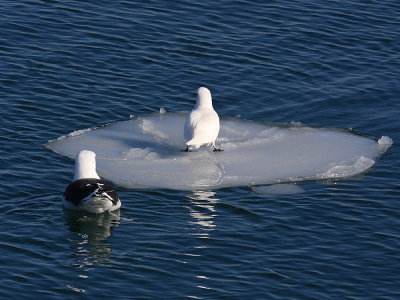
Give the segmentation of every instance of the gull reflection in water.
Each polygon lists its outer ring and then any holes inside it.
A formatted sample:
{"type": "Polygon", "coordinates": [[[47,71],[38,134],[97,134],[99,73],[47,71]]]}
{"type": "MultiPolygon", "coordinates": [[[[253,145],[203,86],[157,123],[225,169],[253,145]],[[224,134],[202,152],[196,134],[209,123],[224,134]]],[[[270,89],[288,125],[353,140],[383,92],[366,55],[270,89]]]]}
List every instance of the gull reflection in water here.
{"type": "MultiPolygon", "coordinates": [[[[85,271],[91,270],[95,264],[106,263],[112,251],[110,244],[107,239],[112,233],[112,229],[118,225],[120,221],[120,211],[119,209],[112,212],[108,212],[100,214],[93,214],[81,212],[77,212],[64,209],[66,220],[66,224],[71,232],[75,232],[79,235],[69,239],[72,243],[71,250],[71,255],[76,257],[75,262],[71,265],[77,268],[81,268],[85,271]]],[[[87,277],[87,275],[80,275],[80,277],[87,277]]]]}
{"type": "Polygon", "coordinates": [[[194,220],[188,223],[196,226],[196,229],[200,229],[200,231],[196,230],[196,232],[191,234],[201,238],[208,238],[209,232],[215,229],[214,219],[217,215],[214,206],[218,201],[220,199],[214,198],[215,192],[209,191],[194,191],[187,195],[191,205],[187,208],[189,208],[189,214],[194,220]]]}
{"type": "MultiPolygon", "coordinates": [[[[215,206],[218,203],[219,199],[215,197],[215,192],[209,191],[195,191],[186,195],[189,200],[190,205],[188,206],[189,214],[193,219],[189,222],[191,229],[190,235],[194,236],[197,240],[193,249],[184,253],[188,257],[185,261],[189,264],[192,260],[197,265],[197,259],[202,256],[207,252],[207,245],[209,241],[212,241],[212,237],[210,237],[210,233],[216,229],[215,219],[218,215],[215,206]]],[[[197,288],[202,290],[209,289],[209,278],[205,274],[201,273],[196,275],[193,281],[198,283],[197,288]]],[[[187,298],[198,298],[190,293],[187,298]]]]}

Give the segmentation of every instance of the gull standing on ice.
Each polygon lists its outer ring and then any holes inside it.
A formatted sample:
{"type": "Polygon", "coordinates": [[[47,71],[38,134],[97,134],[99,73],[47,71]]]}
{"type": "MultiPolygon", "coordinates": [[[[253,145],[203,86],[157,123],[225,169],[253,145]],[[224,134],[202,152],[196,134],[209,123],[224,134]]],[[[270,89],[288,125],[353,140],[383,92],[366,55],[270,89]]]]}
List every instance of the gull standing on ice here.
{"type": "Polygon", "coordinates": [[[215,141],[218,135],[220,127],[219,117],[213,108],[211,94],[209,90],[204,87],[200,87],[197,91],[198,93],[195,107],[189,112],[185,123],[184,132],[184,136],[187,141],[186,143],[187,147],[184,151],[189,151],[189,147],[193,147],[196,149],[203,145],[207,145],[212,144],[213,148],[213,151],[224,151],[215,147],[215,141]]]}
{"type": "Polygon", "coordinates": [[[75,166],[75,173],[73,181],[65,190],[63,200],[62,202],[65,207],[70,209],[87,211],[93,213],[102,213],[106,211],[112,211],[120,208],[121,203],[113,184],[109,181],[100,179],[96,171],[96,155],[94,152],[87,150],[82,150],[76,155],[75,166]]]}

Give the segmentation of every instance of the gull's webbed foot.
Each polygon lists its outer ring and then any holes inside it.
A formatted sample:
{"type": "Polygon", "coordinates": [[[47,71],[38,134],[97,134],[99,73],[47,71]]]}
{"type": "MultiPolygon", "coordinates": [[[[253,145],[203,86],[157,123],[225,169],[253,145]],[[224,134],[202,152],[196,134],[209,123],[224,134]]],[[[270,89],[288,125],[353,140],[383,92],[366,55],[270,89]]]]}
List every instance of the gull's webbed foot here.
{"type": "Polygon", "coordinates": [[[213,151],[216,152],[220,152],[225,150],[222,149],[217,149],[214,145],[213,147],[213,151]]]}
{"type": "Polygon", "coordinates": [[[185,150],[181,150],[181,152],[189,152],[189,147],[187,146],[185,150]]]}

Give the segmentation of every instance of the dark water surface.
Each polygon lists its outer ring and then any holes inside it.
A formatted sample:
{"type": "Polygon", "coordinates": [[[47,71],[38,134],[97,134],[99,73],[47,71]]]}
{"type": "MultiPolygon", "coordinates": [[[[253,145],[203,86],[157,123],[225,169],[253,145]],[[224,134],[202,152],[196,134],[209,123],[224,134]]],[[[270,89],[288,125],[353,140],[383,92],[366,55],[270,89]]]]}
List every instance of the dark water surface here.
{"type": "Polygon", "coordinates": [[[0,240],[0,297],[6,299],[28,297],[55,298],[179,299],[183,298],[214,299],[400,299],[400,186],[398,142],[400,138],[400,1],[200,1],[64,1],[20,1],[0,2],[0,142],[1,223],[0,240]],[[162,107],[171,112],[192,109],[196,88],[207,86],[213,94],[215,110],[221,115],[276,122],[300,122],[314,126],[348,128],[372,137],[390,136],[395,143],[365,175],[344,180],[301,183],[303,193],[282,195],[257,193],[246,186],[203,192],[119,189],[123,208],[112,215],[73,215],[63,210],[61,200],[63,191],[73,177],[73,161],[43,148],[46,142],[70,132],[157,111],[162,107]]]}

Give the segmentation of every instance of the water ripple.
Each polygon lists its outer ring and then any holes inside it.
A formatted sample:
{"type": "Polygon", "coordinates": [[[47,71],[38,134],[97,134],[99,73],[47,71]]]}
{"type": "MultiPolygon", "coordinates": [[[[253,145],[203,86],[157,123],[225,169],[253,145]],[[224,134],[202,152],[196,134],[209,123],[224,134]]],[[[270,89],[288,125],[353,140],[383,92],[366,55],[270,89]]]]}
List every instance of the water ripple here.
{"type": "Polygon", "coordinates": [[[148,1],[139,3],[128,1],[97,2],[91,1],[5,1],[0,6],[2,34],[0,38],[0,112],[2,123],[0,130],[0,178],[2,229],[0,235],[1,263],[3,272],[0,298],[32,297],[49,298],[71,297],[158,298],[239,298],[282,299],[367,298],[398,299],[400,294],[398,286],[399,212],[398,142],[399,82],[399,2],[388,0],[377,2],[344,1],[340,3],[271,1],[170,2],[148,1]],[[164,190],[132,191],[118,188],[123,205],[119,217],[68,216],[61,208],[62,193],[73,176],[73,161],[49,152],[43,146],[47,141],[70,132],[157,111],[162,107],[171,112],[189,110],[193,106],[196,88],[204,84],[212,91],[216,110],[222,115],[275,122],[297,121],[314,126],[348,128],[370,136],[390,135],[396,143],[365,176],[342,181],[310,182],[303,185],[304,193],[293,195],[271,195],[257,194],[246,188],[223,189],[206,194],[164,190]]]}

